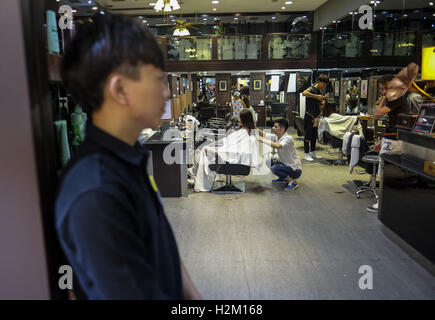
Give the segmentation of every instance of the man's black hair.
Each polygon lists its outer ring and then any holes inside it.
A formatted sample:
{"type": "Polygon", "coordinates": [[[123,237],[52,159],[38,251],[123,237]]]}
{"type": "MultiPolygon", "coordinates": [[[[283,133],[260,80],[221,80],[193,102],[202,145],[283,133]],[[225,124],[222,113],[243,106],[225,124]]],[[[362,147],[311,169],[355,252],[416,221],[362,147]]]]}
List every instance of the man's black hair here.
{"type": "Polygon", "coordinates": [[[333,99],[327,99],[323,107],[323,116],[325,117],[329,117],[332,113],[336,113],[337,111],[337,104],[335,100],[333,99]]]}
{"type": "Polygon", "coordinates": [[[320,82],[329,83],[329,79],[328,75],[322,74],[321,73],[318,77],[318,82],[320,82]]]}
{"type": "Polygon", "coordinates": [[[103,15],[97,15],[93,17],[93,23],[87,22],[79,27],[76,34],[66,48],[62,65],[62,75],[66,86],[75,100],[90,112],[97,110],[103,102],[103,89],[109,75],[116,70],[133,79],[139,79],[140,75],[138,67],[141,64],[150,64],[162,70],[165,68],[163,54],[158,42],[148,29],[138,22],[127,16],[108,14],[103,15]]]}
{"type": "Polygon", "coordinates": [[[387,74],[385,75],[384,75],[380,78],[379,83],[380,84],[387,84],[385,83],[390,82],[394,79],[395,75],[390,74],[387,74]]]}
{"type": "Polygon", "coordinates": [[[288,120],[284,118],[280,118],[276,120],[275,119],[274,123],[278,123],[278,124],[281,128],[285,128],[285,130],[286,132],[289,126],[288,120]]]}

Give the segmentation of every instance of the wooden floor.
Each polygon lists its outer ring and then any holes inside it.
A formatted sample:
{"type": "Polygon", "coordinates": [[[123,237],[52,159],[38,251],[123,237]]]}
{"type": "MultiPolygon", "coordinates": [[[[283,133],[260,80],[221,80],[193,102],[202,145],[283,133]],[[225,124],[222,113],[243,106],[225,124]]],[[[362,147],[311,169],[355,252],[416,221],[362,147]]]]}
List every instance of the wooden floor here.
{"type": "MultiPolygon", "coordinates": [[[[321,162],[308,163],[303,160],[303,171],[299,189],[290,192],[282,190],[283,185],[272,185],[273,174],[245,178],[247,193],[235,195],[219,195],[208,193],[191,193],[186,198],[164,198],[165,209],[176,236],[181,256],[192,278],[204,299],[435,299],[435,278],[412,259],[400,248],[384,235],[376,215],[367,213],[366,207],[372,203],[374,198],[367,194],[358,199],[344,186],[354,179],[368,181],[370,176],[354,173],[350,174],[347,166],[330,166],[321,162]],[[371,266],[373,273],[373,289],[359,289],[359,268],[363,265],[371,266]]],[[[328,159],[334,158],[323,145],[319,154],[328,159]]],[[[302,141],[296,140],[298,155],[303,156],[302,141]]]]}

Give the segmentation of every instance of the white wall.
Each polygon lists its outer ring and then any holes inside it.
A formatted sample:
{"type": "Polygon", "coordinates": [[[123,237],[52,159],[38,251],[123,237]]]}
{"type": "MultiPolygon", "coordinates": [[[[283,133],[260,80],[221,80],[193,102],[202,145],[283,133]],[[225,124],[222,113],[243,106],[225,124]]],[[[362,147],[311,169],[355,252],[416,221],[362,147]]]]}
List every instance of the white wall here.
{"type": "Polygon", "coordinates": [[[50,299],[49,290],[38,189],[28,90],[20,9],[20,1],[14,0],[2,0],[0,6],[0,41],[1,45],[0,54],[0,226],[0,299],[50,299]]]}

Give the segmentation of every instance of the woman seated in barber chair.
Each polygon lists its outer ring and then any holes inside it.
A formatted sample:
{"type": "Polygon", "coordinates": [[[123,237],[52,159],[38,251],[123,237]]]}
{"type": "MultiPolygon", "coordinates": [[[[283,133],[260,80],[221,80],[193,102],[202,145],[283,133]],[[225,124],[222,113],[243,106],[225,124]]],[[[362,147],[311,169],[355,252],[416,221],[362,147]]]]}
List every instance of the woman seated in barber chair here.
{"type": "Polygon", "coordinates": [[[249,109],[244,109],[240,112],[239,117],[241,128],[236,130],[216,142],[217,146],[215,146],[214,141],[198,149],[195,155],[194,164],[192,168],[188,169],[188,173],[190,177],[189,183],[194,185],[195,192],[206,192],[211,191],[214,181],[216,177],[216,173],[209,168],[209,164],[219,163],[223,164],[227,163],[236,164],[241,164],[253,167],[257,166],[259,162],[258,145],[253,130],[256,129],[252,115],[249,109]]]}

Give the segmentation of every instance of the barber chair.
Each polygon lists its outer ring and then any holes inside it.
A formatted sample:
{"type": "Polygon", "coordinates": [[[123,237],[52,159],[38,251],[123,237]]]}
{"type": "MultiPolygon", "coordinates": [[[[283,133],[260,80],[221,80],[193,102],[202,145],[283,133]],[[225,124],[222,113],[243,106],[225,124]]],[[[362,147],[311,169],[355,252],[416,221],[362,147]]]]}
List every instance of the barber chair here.
{"type": "Polygon", "coordinates": [[[270,125],[271,127],[273,125],[273,121],[279,118],[283,118],[282,117],[286,118],[288,105],[287,104],[277,103],[273,103],[268,110],[268,115],[270,119],[270,125]]]}
{"type": "Polygon", "coordinates": [[[338,148],[339,150],[339,159],[332,164],[334,165],[344,165],[345,163],[343,159],[343,155],[342,150],[343,140],[333,136],[330,133],[326,131],[324,131],[323,134],[323,141],[327,144],[328,144],[333,148],[338,148]]]}
{"type": "Polygon", "coordinates": [[[356,191],[356,197],[360,199],[360,194],[366,192],[372,192],[377,200],[379,198],[376,189],[376,180],[377,168],[379,164],[379,155],[366,155],[362,157],[361,161],[366,164],[372,165],[371,179],[370,180],[368,184],[358,187],[356,191]]]}
{"type": "Polygon", "coordinates": [[[225,194],[232,193],[245,193],[245,183],[240,183],[236,185],[232,183],[231,177],[234,175],[241,176],[248,176],[250,173],[251,167],[246,165],[238,164],[232,164],[228,163],[222,164],[210,164],[209,166],[210,170],[214,171],[218,174],[222,174],[226,175],[226,181],[225,185],[217,189],[210,191],[213,193],[225,194]]]}
{"type": "Polygon", "coordinates": [[[233,114],[229,113],[223,118],[225,119],[217,118],[210,118],[208,123],[208,127],[212,129],[223,129],[227,130],[231,128],[232,126],[232,115],[233,114]]]}
{"type": "Polygon", "coordinates": [[[200,121],[201,126],[206,127],[208,126],[208,122],[211,118],[216,117],[216,112],[214,107],[203,107],[199,109],[198,118],[199,123],[200,121]]]}

